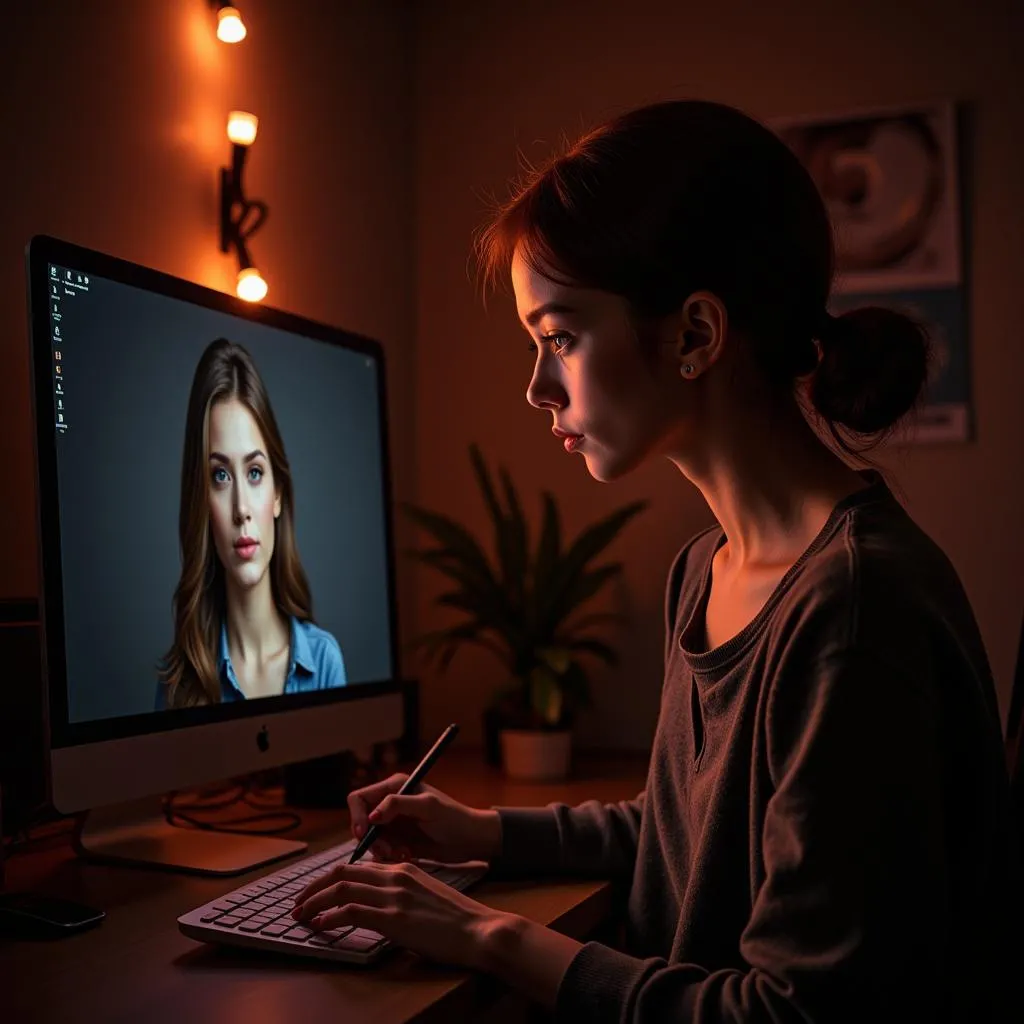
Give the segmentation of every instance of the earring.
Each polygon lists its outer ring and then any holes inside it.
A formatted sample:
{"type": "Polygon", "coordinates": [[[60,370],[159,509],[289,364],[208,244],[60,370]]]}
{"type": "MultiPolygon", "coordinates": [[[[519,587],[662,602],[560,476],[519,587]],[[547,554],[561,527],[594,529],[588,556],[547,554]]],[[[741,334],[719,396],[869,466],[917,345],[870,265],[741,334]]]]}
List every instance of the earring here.
{"type": "Polygon", "coordinates": [[[694,365],[687,363],[682,368],[683,374],[688,376],[694,372],[694,365]]]}

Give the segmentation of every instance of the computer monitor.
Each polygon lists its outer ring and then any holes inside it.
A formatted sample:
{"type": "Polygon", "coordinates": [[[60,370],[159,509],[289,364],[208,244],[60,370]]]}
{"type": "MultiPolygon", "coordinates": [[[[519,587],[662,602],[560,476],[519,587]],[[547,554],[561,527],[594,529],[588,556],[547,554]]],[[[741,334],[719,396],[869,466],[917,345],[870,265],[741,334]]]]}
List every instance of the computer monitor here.
{"type": "Polygon", "coordinates": [[[97,252],[41,235],[27,249],[41,565],[40,613],[47,707],[50,800],[61,813],[90,810],[77,840],[83,853],[228,874],[304,848],[291,840],[211,834],[167,825],[158,796],[174,790],[399,737],[404,725],[398,659],[383,352],[377,341],[239,299],[97,252]]]}

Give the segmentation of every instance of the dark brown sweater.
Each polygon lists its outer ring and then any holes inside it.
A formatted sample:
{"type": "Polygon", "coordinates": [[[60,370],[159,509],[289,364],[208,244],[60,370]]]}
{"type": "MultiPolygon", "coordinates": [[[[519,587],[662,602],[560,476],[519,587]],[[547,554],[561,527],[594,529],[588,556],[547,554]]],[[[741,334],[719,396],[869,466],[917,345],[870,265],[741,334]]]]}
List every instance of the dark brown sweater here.
{"type": "Polygon", "coordinates": [[[774,1022],[981,1021],[1023,1019],[1024,996],[1009,1018],[994,1008],[999,982],[1023,966],[1009,955],[1009,942],[1024,926],[1010,906],[1017,898],[1006,770],[993,683],[981,637],[960,581],[946,556],[909,517],[877,473],[865,473],[872,485],[842,502],[751,624],[713,651],[702,650],[712,555],[725,540],[719,527],[698,534],[675,558],[667,588],[665,680],[645,792],[631,802],[500,810],[504,839],[495,873],[562,873],[616,878],[626,899],[624,947],[584,944],[560,983],[555,1018],[575,1022],[774,1022]]]}

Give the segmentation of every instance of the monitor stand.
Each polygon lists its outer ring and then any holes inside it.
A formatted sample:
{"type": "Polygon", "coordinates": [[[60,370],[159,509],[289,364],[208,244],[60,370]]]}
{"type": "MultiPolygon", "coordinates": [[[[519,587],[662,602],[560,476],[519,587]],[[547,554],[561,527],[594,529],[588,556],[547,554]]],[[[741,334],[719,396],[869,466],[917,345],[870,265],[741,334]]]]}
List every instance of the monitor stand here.
{"type": "Polygon", "coordinates": [[[163,812],[162,797],[156,797],[94,809],[79,819],[73,839],[75,851],[84,858],[97,861],[155,867],[195,874],[229,876],[303,852],[309,847],[307,843],[297,840],[175,826],[168,823],[163,812]]]}

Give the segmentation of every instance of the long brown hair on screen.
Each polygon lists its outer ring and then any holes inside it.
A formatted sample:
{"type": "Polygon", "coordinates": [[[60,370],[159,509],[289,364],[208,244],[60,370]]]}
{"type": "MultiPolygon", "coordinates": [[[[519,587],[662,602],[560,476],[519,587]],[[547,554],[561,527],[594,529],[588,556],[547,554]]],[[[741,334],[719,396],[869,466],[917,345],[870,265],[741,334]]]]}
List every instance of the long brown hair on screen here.
{"type": "Polygon", "coordinates": [[[703,100],[670,100],[629,111],[599,126],[541,166],[529,168],[476,236],[475,249],[486,294],[508,270],[516,249],[530,269],[559,283],[606,291],[626,298],[636,323],[679,311],[688,295],[705,288],[718,296],[728,310],[729,322],[749,338],[767,381],[817,414],[845,454],[859,456],[886,437],[923,397],[932,347],[923,324],[893,309],[865,305],[832,318],[827,311],[836,263],[833,231],[825,204],[809,172],[779,136],[762,123],[730,106],[703,100]]]}
{"type": "Polygon", "coordinates": [[[220,401],[237,400],[247,407],[265,440],[275,486],[281,496],[281,512],[275,523],[274,549],[269,568],[273,599],[280,614],[304,621],[312,620],[312,602],[308,581],[300,560],[294,532],[294,495],[291,471],[267,391],[249,352],[239,344],[220,337],[205,348],[194,373],[187,410],[181,477],[179,536],[182,570],[173,598],[174,641],[159,665],[159,677],[167,687],[167,708],[219,703],[222,696],[217,664],[218,643],[227,600],[224,572],[213,541],[210,519],[209,419],[212,408],[220,401]]]}

